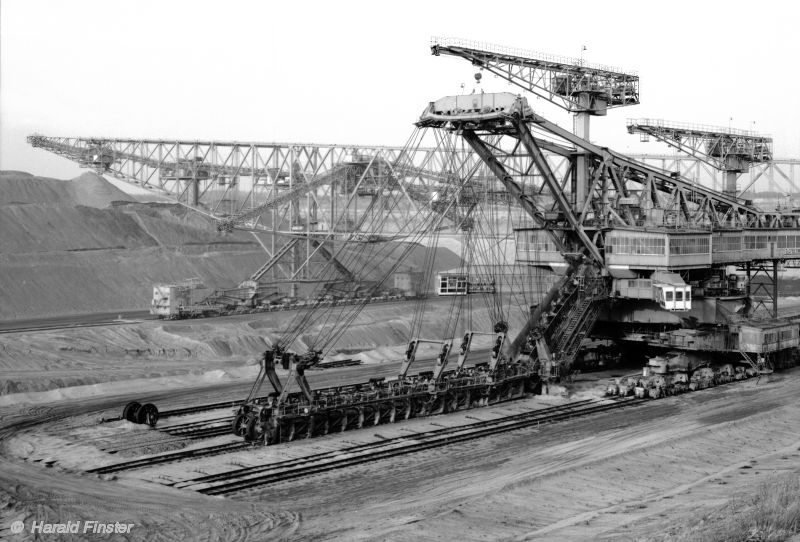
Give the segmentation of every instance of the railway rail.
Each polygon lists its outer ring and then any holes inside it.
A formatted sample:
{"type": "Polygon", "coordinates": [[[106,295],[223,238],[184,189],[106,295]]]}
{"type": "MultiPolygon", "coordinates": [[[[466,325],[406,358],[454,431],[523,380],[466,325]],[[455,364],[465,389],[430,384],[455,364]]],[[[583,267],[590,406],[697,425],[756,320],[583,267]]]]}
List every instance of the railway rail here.
{"type": "Polygon", "coordinates": [[[646,399],[625,398],[609,401],[585,400],[490,420],[484,420],[457,427],[449,427],[396,437],[377,442],[362,444],[339,450],[330,451],[262,466],[248,467],[225,473],[216,474],[173,484],[175,487],[193,489],[206,495],[224,495],[244,490],[358,465],[380,460],[516,430],[617,409],[646,402],[646,399]]]}
{"type": "Polygon", "coordinates": [[[88,473],[101,474],[108,474],[166,463],[170,463],[193,458],[216,455],[229,452],[234,451],[248,447],[248,444],[240,442],[231,442],[212,446],[187,450],[182,450],[154,456],[108,465],[87,470],[88,473]]]}
{"type": "MultiPolygon", "coordinates": [[[[235,408],[241,405],[245,401],[241,400],[235,400],[196,405],[189,407],[171,409],[159,412],[159,420],[163,420],[168,417],[181,416],[205,412],[212,410],[231,408],[235,408]]],[[[104,423],[119,421],[123,419],[122,415],[109,418],[102,418],[99,422],[104,423]]]]}
{"type": "MultiPolygon", "coordinates": [[[[357,464],[510,431],[544,423],[550,423],[645,402],[647,399],[619,398],[605,401],[590,399],[489,420],[484,420],[460,426],[443,428],[386,439],[378,442],[359,445],[269,465],[243,468],[239,470],[176,483],[180,487],[223,481],[220,485],[199,488],[200,492],[213,494],[237,491],[242,484],[262,485],[284,480],[357,464]],[[343,459],[342,454],[352,456],[343,459]]],[[[157,465],[237,451],[253,445],[238,441],[207,447],[174,452],[88,469],[89,473],[108,474],[144,468],[157,465]]]]}
{"type": "MultiPolygon", "coordinates": [[[[582,417],[648,402],[651,398],[626,395],[618,395],[601,399],[589,399],[457,426],[440,428],[391,438],[265,465],[254,466],[172,483],[176,487],[193,489],[204,494],[221,495],[311,475],[456,443],[578,417],[582,417]]],[[[241,450],[255,444],[237,441],[207,447],[177,451],[99,467],[86,471],[98,474],[109,474],[241,450]]],[[[192,438],[208,438],[229,433],[231,417],[226,416],[172,425],[159,430],[179,439],[192,438]]],[[[238,402],[224,402],[172,410],[167,412],[182,414],[231,406],[238,402]]],[[[712,387],[735,384],[737,379],[713,384],[712,387]]]]}

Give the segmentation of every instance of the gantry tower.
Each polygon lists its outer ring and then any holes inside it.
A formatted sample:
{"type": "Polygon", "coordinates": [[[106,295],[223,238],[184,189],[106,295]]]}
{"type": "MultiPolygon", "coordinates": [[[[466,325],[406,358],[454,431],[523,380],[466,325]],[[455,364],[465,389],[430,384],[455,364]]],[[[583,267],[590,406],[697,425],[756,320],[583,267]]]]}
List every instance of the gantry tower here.
{"type": "Polygon", "coordinates": [[[707,164],[723,172],[725,177],[724,181],[723,192],[733,196],[737,195],[737,178],[754,164],[772,161],[772,137],[751,131],[729,128],[667,121],[656,119],[628,119],[627,123],[628,133],[640,133],[640,141],[648,141],[651,137],[702,161],[707,164]]]}
{"type": "MultiPolygon", "coordinates": [[[[485,70],[574,114],[573,133],[584,140],[590,140],[590,117],[606,115],[608,109],[612,108],[639,104],[639,78],[636,72],[623,70],[612,66],[588,63],[583,60],[455,38],[443,38],[433,37],[431,45],[432,54],[438,56],[444,54],[460,57],[485,70]]],[[[580,211],[585,205],[589,188],[589,169],[585,157],[579,154],[572,176],[571,191],[573,209],[580,211]]]]}

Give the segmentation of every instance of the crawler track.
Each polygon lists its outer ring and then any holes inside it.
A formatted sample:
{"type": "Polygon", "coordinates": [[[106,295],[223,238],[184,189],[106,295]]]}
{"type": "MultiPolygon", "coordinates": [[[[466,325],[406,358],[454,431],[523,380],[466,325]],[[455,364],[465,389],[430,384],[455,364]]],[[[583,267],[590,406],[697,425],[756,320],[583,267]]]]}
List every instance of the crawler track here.
{"type": "Polygon", "coordinates": [[[180,488],[189,488],[208,495],[221,495],[307,476],[465,441],[535,426],[544,423],[551,423],[643,403],[646,399],[623,398],[607,402],[587,400],[491,420],[480,421],[463,426],[445,428],[388,439],[378,442],[364,444],[267,465],[243,468],[234,471],[206,476],[173,484],[180,488]]]}

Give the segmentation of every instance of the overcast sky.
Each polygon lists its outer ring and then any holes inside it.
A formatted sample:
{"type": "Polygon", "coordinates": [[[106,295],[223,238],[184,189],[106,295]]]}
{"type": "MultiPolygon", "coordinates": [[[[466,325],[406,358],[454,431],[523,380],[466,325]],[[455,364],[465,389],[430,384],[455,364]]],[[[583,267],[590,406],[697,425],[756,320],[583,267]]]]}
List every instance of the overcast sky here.
{"type": "MultiPolygon", "coordinates": [[[[567,56],[578,56],[585,44],[585,60],[639,71],[642,105],[611,110],[607,117],[593,119],[592,140],[624,152],[671,153],[657,142],[642,144],[625,130],[626,117],[646,117],[752,129],[774,135],[776,157],[800,158],[800,8],[796,2],[534,2],[471,1],[330,2],[3,0],[0,4],[0,167],[67,179],[82,171],[65,159],[27,147],[24,137],[34,131],[49,135],[131,137],[403,145],[413,129],[412,125],[427,102],[474,87],[474,68],[461,58],[430,55],[430,36],[460,37],[567,56]]],[[[534,110],[565,126],[572,126],[569,116],[543,100],[532,99],[534,110]]],[[[481,84],[485,92],[515,90],[505,82],[487,75],[481,84]]]]}

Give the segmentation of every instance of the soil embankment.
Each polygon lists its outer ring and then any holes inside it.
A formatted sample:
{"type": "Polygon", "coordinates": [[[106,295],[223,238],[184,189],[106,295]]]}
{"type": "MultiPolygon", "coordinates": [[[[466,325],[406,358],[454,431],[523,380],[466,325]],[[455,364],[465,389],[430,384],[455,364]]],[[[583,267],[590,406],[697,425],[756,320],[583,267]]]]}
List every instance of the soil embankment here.
{"type": "MultiPolygon", "coordinates": [[[[89,172],[69,181],[37,177],[27,173],[9,171],[0,173],[0,306],[0,320],[24,319],[78,314],[149,309],[153,284],[175,282],[198,277],[207,287],[218,289],[235,287],[270,258],[261,243],[251,233],[239,231],[219,233],[209,218],[179,205],[156,202],[139,202],[96,174],[89,172]]],[[[439,248],[436,258],[438,268],[448,269],[458,265],[461,259],[449,250],[439,248]]],[[[412,249],[402,268],[420,268],[424,262],[426,249],[420,245],[412,249]]],[[[347,258],[352,269],[364,268],[368,263],[345,251],[338,256],[347,258]]],[[[390,269],[393,262],[382,262],[374,272],[380,274],[390,269]]],[[[312,260],[322,260],[322,255],[312,255],[312,260]]],[[[379,277],[364,277],[372,281],[379,277]]]]}
{"type": "Polygon", "coordinates": [[[219,234],[206,218],[177,205],[154,203],[140,203],[91,171],[69,181],[43,178],[20,172],[1,172],[0,177],[0,269],[0,320],[149,308],[153,283],[178,281],[195,276],[216,287],[229,287],[246,278],[247,271],[257,269],[267,259],[264,250],[251,235],[241,232],[219,234]]]}

